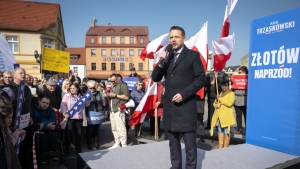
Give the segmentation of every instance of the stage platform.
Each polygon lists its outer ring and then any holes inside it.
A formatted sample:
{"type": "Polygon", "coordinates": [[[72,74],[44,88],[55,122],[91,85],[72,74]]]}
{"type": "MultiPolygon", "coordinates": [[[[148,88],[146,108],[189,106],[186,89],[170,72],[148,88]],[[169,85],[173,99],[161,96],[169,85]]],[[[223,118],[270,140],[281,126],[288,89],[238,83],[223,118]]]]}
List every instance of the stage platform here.
{"type": "MultiPolygon", "coordinates": [[[[77,163],[78,169],[87,168],[98,169],[96,168],[111,169],[168,169],[171,167],[169,150],[168,141],[164,141],[148,144],[142,144],[134,146],[130,146],[123,148],[118,148],[110,150],[105,150],[82,153],[78,154],[77,163]]],[[[219,168],[226,169],[260,169],[271,168],[275,169],[284,168],[300,162],[300,158],[299,157],[256,146],[248,144],[241,144],[239,145],[231,146],[227,148],[208,151],[197,149],[198,153],[198,161],[197,168],[202,169],[215,169],[219,168]]],[[[185,166],[185,153],[184,144],[182,144],[183,166],[185,166]]]]}

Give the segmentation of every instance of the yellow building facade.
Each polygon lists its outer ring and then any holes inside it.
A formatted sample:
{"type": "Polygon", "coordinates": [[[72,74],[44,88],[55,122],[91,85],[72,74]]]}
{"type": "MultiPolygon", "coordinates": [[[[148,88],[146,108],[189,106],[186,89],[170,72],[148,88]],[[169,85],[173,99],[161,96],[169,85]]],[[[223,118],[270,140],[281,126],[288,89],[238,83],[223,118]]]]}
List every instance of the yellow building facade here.
{"type": "Polygon", "coordinates": [[[149,60],[147,58],[144,62],[140,57],[140,54],[149,41],[148,32],[148,26],[97,26],[93,23],[87,33],[86,38],[85,46],[86,50],[86,74],[88,78],[97,79],[106,79],[113,73],[120,73],[123,77],[127,77],[131,73],[130,68],[134,67],[137,73],[143,78],[150,70],[149,60]]]}

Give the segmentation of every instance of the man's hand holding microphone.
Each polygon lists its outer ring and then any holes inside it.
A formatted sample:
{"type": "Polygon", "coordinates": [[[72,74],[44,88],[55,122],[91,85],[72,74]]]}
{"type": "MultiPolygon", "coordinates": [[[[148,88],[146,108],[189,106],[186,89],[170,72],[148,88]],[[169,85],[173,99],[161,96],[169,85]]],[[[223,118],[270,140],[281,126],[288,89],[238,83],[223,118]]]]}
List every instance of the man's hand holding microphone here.
{"type": "Polygon", "coordinates": [[[166,48],[165,47],[165,51],[160,54],[159,57],[160,58],[158,62],[158,64],[161,68],[162,67],[165,61],[168,57],[169,56],[169,52],[171,51],[173,47],[172,44],[168,44],[166,48]]]}

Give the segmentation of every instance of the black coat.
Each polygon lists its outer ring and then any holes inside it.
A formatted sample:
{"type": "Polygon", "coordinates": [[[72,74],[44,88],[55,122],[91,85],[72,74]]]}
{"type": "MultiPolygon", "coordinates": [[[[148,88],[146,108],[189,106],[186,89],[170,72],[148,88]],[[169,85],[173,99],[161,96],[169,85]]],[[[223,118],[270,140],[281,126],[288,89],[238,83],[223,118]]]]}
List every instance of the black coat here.
{"type": "Polygon", "coordinates": [[[60,109],[61,102],[62,100],[61,91],[59,87],[57,87],[53,93],[48,90],[46,86],[45,87],[41,93],[40,91],[39,97],[41,97],[45,96],[50,98],[50,102],[49,106],[51,106],[51,107],[56,109],[60,109]]]}
{"type": "Polygon", "coordinates": [[[197,110],[195,97],[195,93],[201,88],[206,85],[206,78],[203,66],[200,60],[199,53],[188,49],[185,45],[178,58],[174,67],[173,66],[173,54],[170,55],[162,68],[156,66],[152,73],[152,77],[153,81],[157,82],[161,80],[164,75],[165,77],[165,93],[163,97],[163,116],[164,128],[173,132],[185,132],[196,131],[197,127],[197,110]],[[172,97],[178,93],[180,93],[183,98],[183,101],[179,103],[172,102],[172,97]]]}

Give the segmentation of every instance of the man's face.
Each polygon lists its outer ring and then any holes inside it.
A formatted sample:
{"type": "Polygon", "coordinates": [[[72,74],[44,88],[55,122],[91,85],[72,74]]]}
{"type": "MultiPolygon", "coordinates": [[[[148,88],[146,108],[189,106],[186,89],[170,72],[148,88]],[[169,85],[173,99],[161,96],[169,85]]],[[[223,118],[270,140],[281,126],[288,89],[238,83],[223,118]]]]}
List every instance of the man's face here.
{"type": "Polygon", "coordinates": [[[137,90],[141,90],[143,87],[143,83],[138,83],[136,84],[137,90]]]}
{"type": "Polygon", "coordinates": [[[17,69],[14,75],[14,79],[18,80],[19,81],[24,81],[25,79],[25,71],[21,69],[17,69]]]}
{"type": "Polygon", "coordinates": [[[186,38],[182,36],[182,32],[179,30],[171,30],[170,33],[170,42],[172,45],[174,50],[179,50],[184,44],[186,38]]]}
{"type": "Polygon", "coordinates": [[[114,87],[117,83],[117,78],[114,76],[112,76],[110,80],[111,80],[111,82],[113,85],[114,87]]]}
{"type": "Polygon", "coordinates": [[[56,88],[56,85],[46,85],[48,90],[51,92],[54,92],[56,88]]]}
{"type": "Polygon", "coordinates": [[[43,99],[39,101],[39,108],[43,109],[44,110],[48,108],[50,103],[50,100],[46,98],[43,98],[43,99]]]}
{"type": "Polygon", "coordinates": [[[33,79],[33,83],[35,83],[36,84],[38,80],[35,76],[33,79]]]}
{"type": "Polygon", "coordinates": [[[30,76],[29,75],[25,75],[25,81],[30,82],[30,76]]]}

